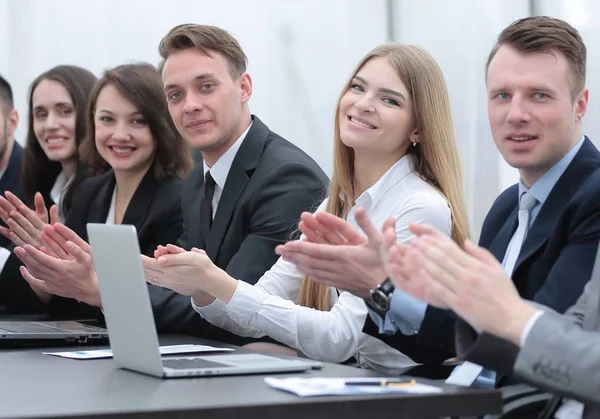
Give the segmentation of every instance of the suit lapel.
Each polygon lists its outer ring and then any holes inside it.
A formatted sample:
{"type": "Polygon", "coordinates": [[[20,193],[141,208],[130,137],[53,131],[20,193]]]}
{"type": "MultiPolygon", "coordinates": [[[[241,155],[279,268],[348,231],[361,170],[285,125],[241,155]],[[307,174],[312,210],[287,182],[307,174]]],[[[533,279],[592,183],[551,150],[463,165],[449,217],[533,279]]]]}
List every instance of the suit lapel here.
{"type": "Polygon", "coordinates": [[[573,185],[581,185],[589,174],[600,166],[600,153],[591,142],[590,140],[586,138],[581,148],[563,174],[559,179],[546,200],[527,234],[513,272],[517,270],[522,263],[530,257],[548,240],[552,233],[554,228],[554,222],[563,210],[565,205],[579,189],[573,185]]]}
{"type": "Polygon", "coordinates": [[[489,251],[495,256],[497,260],[501,262],[503,261],[509,243],[516,230],[518,222],[518,211],[517,200],[515,200],[515,204],[513,209],[500,230],[489,247],[489,251]]]}
{"type": "Polygon", "coordinates": [[[219,250],[224,239],[238,200],[246,187],[254,170],[257,166],[261,157],[269,131],[268,127],[257,117],[253,115],[253,123],[238,151],[234,159],[228,174],[226,182],[221,195],[211,230],[206,243],[206,251],[211,260],[216,261],[218,257],[219,250]]]}
{"type": "Polygon", "coordinates": [[[111,170],[110,172],[104,175],[100,187],[89,208],[90,208],[87,222],[92,223],[105,223],[107,218],[115,185],[115,179],[111,170]]]}
{"type": "Polygon", "coordinates": [[[159,181],[155,177],[152,168],[150,168],[142,179],[130,201],[123,217],[122,224],[127,224],[134,225],[139,232],[149,213],[151,204],[159,185],[159,181]]]}

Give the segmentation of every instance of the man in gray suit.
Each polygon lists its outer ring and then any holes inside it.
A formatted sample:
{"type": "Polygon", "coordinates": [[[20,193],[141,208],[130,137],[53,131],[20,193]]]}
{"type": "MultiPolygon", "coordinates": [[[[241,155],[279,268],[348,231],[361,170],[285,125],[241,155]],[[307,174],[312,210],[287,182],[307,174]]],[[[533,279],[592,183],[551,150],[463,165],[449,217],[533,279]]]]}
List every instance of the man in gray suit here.
{"type": "MultiPolygon", "coordinates": [[[[467,240],[463,250],[448,237],[428,226],[412,226],[412,230],[418,237],[408,245],[396,244],[393,228],[386,230],[384,248],[388,273],[397,287],[440,308],[451,309],[461,317],[456,332],[457,352],[460,357],[502,373],[513,375],[523,381],[556,394],[549,404],[542,418],[592,418],[600,416],[600,297],[600,251],[597,255],[591,280],[574,306],[562,315],[546,307],[521,299],[513,283],[498,261],[490,252],[467,240]]],[[[600,182],[600,176],[595,175],[589,181],[600,182]]]]}

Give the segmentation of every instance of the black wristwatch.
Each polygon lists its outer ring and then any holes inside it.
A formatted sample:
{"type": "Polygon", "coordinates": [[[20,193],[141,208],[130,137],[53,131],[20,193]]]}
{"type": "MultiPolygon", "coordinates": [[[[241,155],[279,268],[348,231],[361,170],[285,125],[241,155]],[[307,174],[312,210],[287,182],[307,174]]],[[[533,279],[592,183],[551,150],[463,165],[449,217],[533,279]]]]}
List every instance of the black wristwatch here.
{"type": "Polygon", "coordinates": [[[384,317],[390,307],[390,303],[392,295],[395,289],[394,285],[389,278],[385,278],[387,279],[376,287],[370,290],[370,300],[368,301],[368,305],[381,316],[384,317]]]}

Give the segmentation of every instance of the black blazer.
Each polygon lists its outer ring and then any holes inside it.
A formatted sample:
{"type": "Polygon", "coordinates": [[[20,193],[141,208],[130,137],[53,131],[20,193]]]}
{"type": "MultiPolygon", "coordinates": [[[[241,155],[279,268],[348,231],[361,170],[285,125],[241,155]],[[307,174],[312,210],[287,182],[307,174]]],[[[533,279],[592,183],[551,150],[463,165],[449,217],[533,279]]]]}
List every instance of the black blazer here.
{"type": "MultiPolygon", "coordinates": [[[[13,148],[5,170],[3,174],[0,178],[0,192],[3,196],[5,191],[10,191],[22,200],[23,198],[23,193],[20,181],[21,162],[23,153],[23,149],[17,142],[13,140],[13,148]]],[[[12,248],[13,246],[11,241],[3,236],[0,236],[0,247],[12,248]]],[[[0,225],[5,226],[7,225],[0,219],[0,225]]]]}
{"type": "MultiPolygon", "coordinates": [[[[576,301],[590,277],[600,236],[600,153],[587,137],[581,148],[554,187],[537,216],[528,233],[513,271],[512,279],[522,297],[550,307],[562,313],[576,301]]],[[[448,349],[453,347],[454,335],[454,313],[429,307],[420,333],[412,338],[400,334],[379,336],[379,338],[417,360],[422,359],[422,354],[439,351],[441,356],[432,358],[439,360],[449,354],[448,349]]],[[[518,225],[518,185],[513,185],[498,197],[487,215],[482,228],[479,245],[490,250],[499,261],[503,260],[508,244],[518,225]]],[[[365,331],[376,336],[379,329],[368,318],[365,331]]]]}
{"type": "MultiPolygon", "coordinates": [[[[149,170],[141,181],[132,198],[123,217],[123,224],[131,224],[136,227],[141,251],[145,254],[151,256],[158,245],[172,243],[179,237],[182,231],[182,221],[180,203],[182,181],[174,177],[160,182],[154,176],[153,171],[149,170]]],[[[20,260],[12,253],[0,276],[0,302],[7,306],[14,313],[39,312],[45,310],[50,316],[63,319],[94,318],[100,315],[100,310],[85,304],[81,304],[74,300],[56,296],[44,307],[39,302],[27,283],[23,280],[19,271],[20,260]]],[[[73,200],[73,206],[67,217],[65,224],[72,229],[84,240],[88,240],[86,226],[87,222],[106,223],[115,183],[112,171],[103,175],[86,179],[78,185],[73,200]]]]}
{"type": "MultiPolygon", "coordinates": [[[[141,253],[151,256],[158,245],[171,243],[178,238],[182,231],[182,220],[179,202],[181,195],[182,181],[176,178],[172,178],[162,181],[156,179],[151,168],[143,178],[130,201],[122,220],[122,224],[130,224],[136,226],[141,253]]],[[[103,175],[90,178],[85,180],[78,186],[73,199],[72,208],[67,217],[65,224],[72,229],[84,240],[88,241],[86,223],[105,223],[107,218],[116,181],[112,171],[103,175]]],[[[80,318],[101,316],[100,310],[85,304],[80,304],[75,300],[54,296],[46,306],[47,313],[54,318],[80,318]]]]}
{"type": "MultiPolygon", "coordinates": [[[[240,147],[233,162],[224,187],[209,236],[204,238],[201,232],[199,215],[204,179],[202,164],[198,164],[183,184],[182,203],[184,232],[177,244],[189,250],[193,247],[204,249],[213,262],[234,278],[253,284],[275,263],[278,257],[273,250],[276,246],[290,239],[296,228],[301,211],[315,209],[324,197],[328,179],[319,166],[301,150],[270,130],[258,117],[254,116],[252,126],[240,147]]],[[[205,338],[239,344],[251,340],[235,336],[204,321],[200,324],[201,317],[191,309],[190,298],[161,288],[152,290],[152,299],[158,331],[191,334],[205,338]]]]}

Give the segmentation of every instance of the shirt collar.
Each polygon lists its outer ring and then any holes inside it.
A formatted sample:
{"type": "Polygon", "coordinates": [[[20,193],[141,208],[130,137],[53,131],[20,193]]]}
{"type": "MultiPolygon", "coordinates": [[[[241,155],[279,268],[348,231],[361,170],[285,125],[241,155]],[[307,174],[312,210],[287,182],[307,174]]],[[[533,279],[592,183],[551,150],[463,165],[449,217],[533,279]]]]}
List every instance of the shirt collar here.
{"type": "Polygon", "coordinates": [[[217,186],[222,190],[224,189],[225,183],[233,161],[238,151],[253,123],[252,120],[248,127],[236,141],[215,163],[211,168],[203,160],[203,165],[204,177],[209,170],[217,186]]]}
{"type": "Polygon", "coordinates": [[[67,185],[68,181],[65,171],[61,171],[57,177],[52,188],[50,192],[50,196],[56,205],[60,206],[60,199],[63,192],[67,185]]]}
{"type": "Polygon", "coordinates": [[[536,198],[540,205],[543,204],[558,181],[579,151],[583,144],[585,138],[583,135],[578,142],[569,152],[534,183],[530,189],[525,186],[521,180],[519,180],[519,199],[524,192],[529,192],[536,198]]]}
{"type": "Polygon", "coordinates": [[[412,172],[412,157],[408,154],[407,154],[390,167],[379,180],[359,196],[356,200],[356,206],[360,206],[364,208],[368,211],[377,204],[377,203],[391,188],[412,172]]]}

